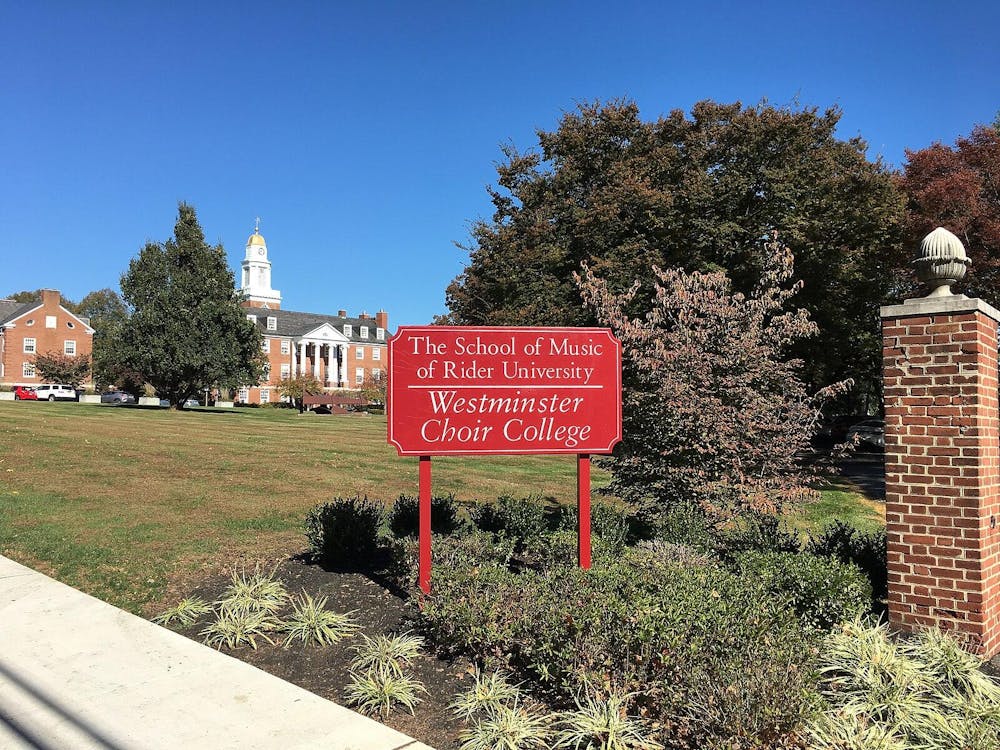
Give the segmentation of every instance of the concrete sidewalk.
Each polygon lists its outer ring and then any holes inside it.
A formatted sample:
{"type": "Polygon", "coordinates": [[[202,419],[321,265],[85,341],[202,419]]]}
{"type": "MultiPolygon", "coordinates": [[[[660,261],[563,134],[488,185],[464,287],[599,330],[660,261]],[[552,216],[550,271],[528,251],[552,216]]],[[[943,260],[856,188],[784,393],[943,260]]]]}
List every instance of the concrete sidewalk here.
{"type": "Polygon", "coordinates": [[[407,736],[233,658],[114,607],[0,556],[0,748],[59,750],[158,750],[169,748],[263,750],[319,748],[326,750],[433,750],[407,736]]]}

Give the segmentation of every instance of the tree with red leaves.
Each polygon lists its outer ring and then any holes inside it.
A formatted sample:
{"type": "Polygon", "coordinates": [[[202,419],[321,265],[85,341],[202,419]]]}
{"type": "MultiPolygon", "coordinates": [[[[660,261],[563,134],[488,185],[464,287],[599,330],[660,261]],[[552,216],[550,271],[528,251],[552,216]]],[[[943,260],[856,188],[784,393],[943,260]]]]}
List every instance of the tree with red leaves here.
{"type": "Polygon", "coordinates": [[[585,264],[576,280],[584,300],[599,322],[610,327],[623,344],[623,439],[611,460],[612,482],[608,490],[652,514],[676,504],[696,504],[712,518],[723,518],[742,511],[772,512],[807,493],[809,476],[798,456],[807,448],[824,400],[841,394],[848,384],[839,382],[812,395],[801,377],[803,362],[790,353],[798,343],[819,333],[807,311],[788,305],[803,285],[793,281],[792,251],[774,241],[766,245],[760,279],[748,294],[737,291],[726,272],[689,272],[651,267],[653,296],[647,312],[638,316],[633,313],[641,287],[638,283],[625,293],[617,293],[585,264]]]}
{"type": "Polygon", "coordinates": [[[973,263],[973,272],[967,277],[966,292],[984,299],[994,305],[1000,304],[1000,131],[994,126],[976,125],[968,137],[957,139],[955,147],[936,143],[918,151],[906,151],[907,161],[900,183],[907,196],[908,221],[907,226],[909,245],[914,248],[924,236],[938,226],[943,226],[961,238],[973,263]]]}

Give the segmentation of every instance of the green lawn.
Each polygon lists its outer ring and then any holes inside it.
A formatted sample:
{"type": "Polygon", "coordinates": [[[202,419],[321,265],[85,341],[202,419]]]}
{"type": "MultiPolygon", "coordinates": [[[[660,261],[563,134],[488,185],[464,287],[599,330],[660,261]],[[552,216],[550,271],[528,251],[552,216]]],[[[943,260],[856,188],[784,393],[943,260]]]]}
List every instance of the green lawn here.
{"type": "MultiPolygon", "coordinates": [[[[0,402],[0,552],[118,606],[141,613],[205,572],[218,570],[239,560],[286,556],[302,550],[301,521],[312,506],[335,497],[361,494],[391,502],[400,493],[417,493],[417,459],[399,457],[386,442],[385,417],[299,415],[289,410],[261,409],[172,412],[156,409],[87,406],[74,403],[0,402]]],[[[549,495],[564,503],[575,501],[576,468],[574,456],[435,458],[432,465],[434,492],[455,494],[460,500],[490,500],[504,493],[549,495]]],[[[804,529],[837,515],[878,521],[873,504],[845,490],[828,490],[820,504],[803,510],[794,522],[804,529]]],[[[607,483],[607,475],[594,468],[594,487],[607,483]]]]}

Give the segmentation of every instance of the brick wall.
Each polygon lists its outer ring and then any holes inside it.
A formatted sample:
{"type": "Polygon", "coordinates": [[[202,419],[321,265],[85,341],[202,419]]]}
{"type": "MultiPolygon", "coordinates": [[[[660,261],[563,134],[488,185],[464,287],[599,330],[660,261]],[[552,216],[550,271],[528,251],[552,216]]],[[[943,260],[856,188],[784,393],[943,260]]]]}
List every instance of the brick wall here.
{"type": "Polygon", "coordinates": [[[934,625],[965,634],[987,657],[1000,651],[1000,487],[997,373],[998,322],[1000,314],[981,300],[948,297],[913,301],[883,309],[884,383],[886,422],[886,505],[889,572],[889,623],[905,631],[934,625]]]}

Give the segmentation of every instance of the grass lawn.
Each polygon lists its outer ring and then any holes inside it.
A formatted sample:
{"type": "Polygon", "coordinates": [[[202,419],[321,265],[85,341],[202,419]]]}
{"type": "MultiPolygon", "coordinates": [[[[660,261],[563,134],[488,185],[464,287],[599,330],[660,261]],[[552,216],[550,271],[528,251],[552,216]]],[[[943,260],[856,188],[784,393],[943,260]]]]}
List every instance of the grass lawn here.
{"type": "MultiPolygon", "coordinates": [[[[385,417],[321,417],[274,409],[168,411],[156,409],[87,406],[74,403],[0,402],[0,552],[109,602],[145,614],[191,579],[243,559],[280,558],[303,549],[302,520],[312,506],[335,497],[362,494],[390,502],[401,493],[417,493],[417,458],[400,458],[386,442],[385,417]]],[[[544,495],[575,502],[575,456],[531,457],[435,458],[432,466],[435,493],[454,493],[460,500],[493,499],[502,493],[544,495]]],[[[829,489],[819,504],[803,510],[794,523],[806,529],[835,516],[879,520],[873,504],[844,489],[829,489]]],[[[607,482],[607,476],[595,468],[594,486],[607,482]]]]}

